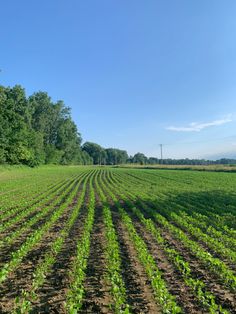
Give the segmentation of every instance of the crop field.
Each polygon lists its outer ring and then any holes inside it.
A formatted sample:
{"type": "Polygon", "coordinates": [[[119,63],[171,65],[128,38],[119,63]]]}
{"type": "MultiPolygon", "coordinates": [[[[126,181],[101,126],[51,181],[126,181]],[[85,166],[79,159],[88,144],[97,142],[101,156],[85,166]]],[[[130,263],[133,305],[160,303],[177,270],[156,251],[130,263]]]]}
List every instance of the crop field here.
{"type": "Polygon", "coordinates": [[[0,172],[0,211],[1,215],[0,238],[0,313],[156,313],[236,313],[236,174],[232,173],[153,169],[129,169],[106,167],[69,167],[49,166],[36,169],[28,169],[8,170],[0,172]]]}

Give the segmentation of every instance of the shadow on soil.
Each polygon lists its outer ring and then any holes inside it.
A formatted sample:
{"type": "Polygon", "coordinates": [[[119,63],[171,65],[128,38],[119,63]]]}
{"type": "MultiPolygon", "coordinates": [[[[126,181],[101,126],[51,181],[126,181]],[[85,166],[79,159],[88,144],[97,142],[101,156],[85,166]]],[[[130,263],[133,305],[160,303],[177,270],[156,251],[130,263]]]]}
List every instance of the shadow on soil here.
{"type": "MultiPolygon", "coordinates": [[[[223,220],[226,225],[231,228],[236,228],[236,194],[231,193],[227,193],[223,191],[215,190],[210,191],[204,191],[196,193],[182,193],[164,198],[160,199],[150,195],[150,198],[144,198],[138,197],[136,201],[132,203],[139,208],[148,206],[151,208],[156,209],[160,214],[164,213],[168,210],[176,212],[183,211],[190,215],[195,212],[204,215],[216,218],[215,214],[219,215],[221,221],[223,220]]],[[[128,205],[125,199],[121,201],[125,204],[123,205],[128,205]]]]}

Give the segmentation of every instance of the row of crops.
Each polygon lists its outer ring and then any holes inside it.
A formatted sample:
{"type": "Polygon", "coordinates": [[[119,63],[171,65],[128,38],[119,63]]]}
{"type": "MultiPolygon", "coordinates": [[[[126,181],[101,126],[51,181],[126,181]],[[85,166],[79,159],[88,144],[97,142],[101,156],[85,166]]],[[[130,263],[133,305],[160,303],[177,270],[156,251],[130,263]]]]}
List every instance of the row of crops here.
{"type": "Polygon", "coordinates": [[[36,169],[11,171],[0,174],[0,211],[1,215],[0,236],[0,313],[211,313],[236,313],[236,176],[232,173],[217,173],[190,171],[129,169],[102,167],[49,167],[36,169]]]}

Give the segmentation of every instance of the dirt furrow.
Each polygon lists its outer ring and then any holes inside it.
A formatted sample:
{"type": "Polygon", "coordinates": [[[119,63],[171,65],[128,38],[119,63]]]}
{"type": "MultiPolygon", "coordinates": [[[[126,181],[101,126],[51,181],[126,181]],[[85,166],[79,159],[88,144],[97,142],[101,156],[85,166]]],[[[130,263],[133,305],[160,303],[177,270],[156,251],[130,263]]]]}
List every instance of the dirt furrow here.
{"type": "Polygon", "coordinates": [[[118,237],[119,244],[121,249],[120,254],[122,263],[122,274],[126,289],[127,297],[127,301],[131,308],[132,313],[145,313],[156,314],[161,313],[161,308],[157,305],[154,297],[152,288],[150,282],[147,277],[145,271],[143,267],[140,263],[135,249],[131,241],[130,241],[128,233],[122,223],[121,218],[116,209],[112,208],[113,221],[118,237]]]}
{"type": "Polygon", "coordinates": [[[106,272],[106,267],[105,248],[106,242],[104,233],[105,229],[103,221],[102,208],[98,202],[95,210],[95,214],[94,227],[91,236],[91,243],[90,252],[87,265],[85,282],[84,283],[85,291],[81,313],[111,313],[110,306],[112,300],[109,291],[109,286],[105,276],[106,272]]]}
{"type": "Polygon", "coordinates": [[[131,217],[138,234],[142,237],[146,244],[157,265],[158,269],[162,272],[163,278],[166,282],[169,292],[175,296],[177,303],[181,306],[185,313],[205,313],[201,308],[196,299],[190,288],[186,286],[184,281],[180,273],[176,269],[174,265],[169,261],[167,256],[164,251],[156,242],[154,238],[137,219],[133,215],[129,213],[131,217]]]}
{"type": "MultiPolygon", "coordinates": [[[[210,248],[206,242],[204,242],[197,237],[191,234],[187,229],[183,228],[181,228],[179,224],[172,220],[169,220],[170,223],[181,230],[187,235],[190,240],[197,242],[200,247],[211,254],[214,258],[217,258],[224,262],[226,266],[230,268],[231,270],[236,271],[236,264],[231,262],[229,258],[226,258],[226,256],[221,256],[223,255],[218,253],[212,248],[210,248]]],[[[215,240],[215,242],[220,242],[217,240],[215,240]]]]}
{"type": "MultiPolygon", "coordinates": [[[[198,258],[187,249],[184,246],[181,242],[173,237],[169,231],[165,229],[155,221],[156,226],[160,229],[161,234],[166,241],[170,247],[176,249],[179,253],[190,265],[192,271],[192,275],[196,278],[202,280],[206,286],[206,289],[213,294],[216,298],[217,303],[222,305],[225,309],[229,309],[231,313],[236,313],[236,297],[235,293],[226,288],[221,281],[220,277],[211,272],[198,258]]],[[[152,218],[144,209],[140,209],[147,218],[152,218]]]]}
{"type": "Polygon", "coordinates": [[[218,303],[222,305],[224,308],[229,309],[231,313],[236,313],[236,297],[235,293],[226,288],[221,282],[219,276],[215,275],[208,269],[206,267],[200,260],[195,257],[195,255],[190,252],[185,248],[181,242],[173,238],[173,236],[166,230],[164,230],[160,227],[161,234],[172,248],[176,249],[181,255],[189,264],[191,268],[193,276],[201,280],[205,283],[207,290],[214,294],[218,303]]]}
{"type": "Polygon", "coordinates": [[[2,284],[0,294],[1,304],[0,313],[10,313],[12,309],[14,302],[15,297],[21,295],[22,289],[27,289],[31,284],[34,272],[37,266],[40,262],[47,250],[49,250],[52,243],[56,238],[59,233],[63,228],[77,200],[78,195],[74,200],[72,204],[66,208],[66,209],[58,220],[50,229],[44,236],[42,240],[25,256],[19,266],[14,272],[10,274],[7,280],[2,284]]]}
{"type": "Polygon", "coordinates": [[[76,254],[77,243],[82,233],[83,229],[84,222],[86,217],[87,211],[86,207],[83,207],[70,232],[64,243],[60,252],[57,256],[56,261],[48,274],[45,282],[41,288],[37,291],[38,300],[33,303],[33,313],[66,313],[65,306],[66,296],[69,285],[69,278],[68,274],[71,267],[76,254]]]}
{"type": "Polygon", "coordinates": [[[127,303],[130,305],[132,313],[147,313],[156,314],[161,313],[161,308],[157,305],[154,297],[152,288],[150,282],[147,277],[145,271],[143,267],[139,261],[136,251],[131,241],[130,241],[128,233],[122,223],[118,210],[113,201],[110,195],[104,190],[112,212],[113,221],[114,225],[118,238],[120,248],[121,266],[122,270],[122,275],[125,285],[127,297],[127,303]]]}
{"type": "MultiPolygon", "coordinates": [[[[9,261],[11,258],[11,253],[19,249],[20,247],[28,236],[33,232],[41,227],[45,223],[55,210],[57,210],[66,200],[66,199],[75,187],[77,183],[78,182],[75,182],[70,190],[63,198],[60,202],[60,203],[56,205],[51,209],[49,211],[46,215],[41,218],[35,223],[24,231],[19,235],[17,237],[13,242],[13,243],[9,245],[5,245],[1,248],[0,265],[1,266],[5,263],[9,261]]],[[[18,225],[20,229],[21,223],[21,222],[20,222],[16,225],[18,225]]],[[[77,188],[79,192],[80,190],[81,183],[80,186],[77,188]]],[[[7,230],[7,234],[9,234],[9,230],[7,230]]],[[[57,197],[53,198],[56,199],[56,198],[57,197]]]]}
{"type": "MultiPolygon", "coordinates": [[[[38,203],[44,198],[39,195],[46,193],[43,190],[42,193],[37,194],[36,196],[29,200],[29,202],[31,201],[33,202],[26,206],[24,206],[19,208],[19,210],[6,218],[1,221],[3,223],[4,223],[9,220],[12,219],[18,215],[22,212],[30,207],[32,207],[38,203]]],[[[65,189],[69,186],[70,182],[62,182],[59,186],[50,188],[47,191],[46,197],[50,191],[50,194],[52,194],[61,188],[62,188],[63,185],[65,185],[64,189],[65,189]]],[[[53,200],[53,199],[44,204],[44,207],[50,204],[53,200]]],[[[29,213],[29,215],[24,218],[28,220],[32,214],[33,213],[29,213]]],[[[16,205],[15,207],[11,207],[7,209],[8,211],[17,207],[16,205]]],[[[13,231],[9,229],[9,233],[13,231]]],[[[13,225],[12,228],[14,227],[13,225]]],[[[37,209],[36,210],[37,212],[37,209]]]]}

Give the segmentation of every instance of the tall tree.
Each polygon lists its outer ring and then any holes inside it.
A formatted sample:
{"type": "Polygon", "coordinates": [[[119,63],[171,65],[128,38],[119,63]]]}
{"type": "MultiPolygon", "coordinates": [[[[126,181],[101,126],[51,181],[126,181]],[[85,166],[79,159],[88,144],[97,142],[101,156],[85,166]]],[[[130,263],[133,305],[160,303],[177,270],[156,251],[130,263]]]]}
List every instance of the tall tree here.
{"type": "Polygon", "coordinates": [[[147,163],[147,157],[142,153],[136,153],[133,157],[133,163],[138,163],[142,165],[147,163]]]}
{"type": "Polygon", "coordinates": [[[126,163],[128,159],[128,155],[126,151],[124,150],[117,149],[113,148],[108,148],[107,150],[106,148],[107,159],[106,163],[110,165],[122,164],[126,163]]]}
{"type": "Polygon", "coordinates": [[[104,149],[99,145],[95,143],[89,142],[85,142],[82,147],[83,151],[86,151],[93,159],[93,163],[96,164],[104,164],[104,159],[106,158],[106,154],[104,149]]]}
{"type": "Polygon", "coordinates": [[[32,146],[32,139],[34,136],[31,132],[30,123],[29,125],[30,114],[28,108],[28,104],[24,89],[21,86],[17,85],[12,88],[8,87],[8,88],[1,87],[0,91],[1,95],[0,97],[1,115],[0,114],[1,130],[0,136],[1,142],[1,159],[2,159],[9,163],[16,164],[21,163],[26,164],[33,165],[35,156],[33,147],[32,146]]]}

